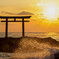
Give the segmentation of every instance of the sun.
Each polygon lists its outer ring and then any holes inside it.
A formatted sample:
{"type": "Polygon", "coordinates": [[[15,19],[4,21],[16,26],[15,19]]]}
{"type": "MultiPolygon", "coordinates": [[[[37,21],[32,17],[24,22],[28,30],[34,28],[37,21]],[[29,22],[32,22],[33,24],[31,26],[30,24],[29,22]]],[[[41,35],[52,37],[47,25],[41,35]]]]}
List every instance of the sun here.
{"type": "Polygon", "coordinates": [[[39,2],[41,3],[37,3],[38,8],[39,6],[42,7],[42,11],[40,12],[43,12],[44,16],[49,20],[57,20],[57,16],[58,12],[57,14],[57,9],[56,5],[49,3],[45,3],[39,2]]]}
{"type": "Polygon", "coordinates": [[[44,12],[48,19],[50,19],[54,20],[56,18],[56,14],[57,12],[55,7],[53,6],[47,6],[44,12]]]}
{"type": "Polygon", "coordinates": [[[50,15],[53,16],[56,14],[56,11],[54,7],[48,7],[47,12],[50,17],[50,15]]]}

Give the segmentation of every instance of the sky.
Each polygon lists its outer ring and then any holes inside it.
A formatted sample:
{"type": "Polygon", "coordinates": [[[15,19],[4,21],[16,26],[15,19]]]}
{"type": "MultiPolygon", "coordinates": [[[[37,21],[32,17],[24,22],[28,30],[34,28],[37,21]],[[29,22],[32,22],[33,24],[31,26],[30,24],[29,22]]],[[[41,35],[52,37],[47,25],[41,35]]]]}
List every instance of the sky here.
{"type": "Polygon", "coordinates": [[[36,13],[38,13],[38,10],[40,13],[40,9],[41,11],[43,7],[46,8],[44,6],[47,4],[51,5],[55,6],[54,5],[58,7],[59,7],[59,2],[58,4],[59,0],[0,0],[0,12],[3,11],[15,12],[19,12],[23,10],[30,11],[36,13]],[[41,5],[40,4],[42,5],[38,7],[37,4],[41,5]]]}
{"type": "MultiPolygon", "coordinates": [[[[9,14],[3,13],[1,12],[6,12],[15,13],[15,14],[19,13],[23,11],[30,12],[34,14],[34,16],[32,16],[29,20],[30,22],[29,23],[25,23],[25,31],[28,32],[59,32],[59,21],[57,19],[59,16],[59,0],[0,0],[0,16],[9,16],[9,14]]],[[[22,23],[9,23],[9,27],[8,28],[9,30],[7,31],[12,32],[21,32],[22,30],[22,23]]],[[[5,32],[5,23],[2,23],[0,22],[0,32],[5,32]]],[[[19,16],[18,14],[17,16],[19,16]]],[[[3,19],[0,20],[1,21],[3,19]]]]}
{"type": "Polygon", "coordinates": [[[15,12],[19,12],[23,10],[28,10],[29,11],[34,9],[35,8],[36,10],[35,4],[39,1],[37,0],[16,0],[18,1],[14,0],[1,0],[0,3],[0,8],[1,6],[0,10],[3,11],[15,12]],[[32,7],[33,7],[33,8],[32,9],[32,7]]]}

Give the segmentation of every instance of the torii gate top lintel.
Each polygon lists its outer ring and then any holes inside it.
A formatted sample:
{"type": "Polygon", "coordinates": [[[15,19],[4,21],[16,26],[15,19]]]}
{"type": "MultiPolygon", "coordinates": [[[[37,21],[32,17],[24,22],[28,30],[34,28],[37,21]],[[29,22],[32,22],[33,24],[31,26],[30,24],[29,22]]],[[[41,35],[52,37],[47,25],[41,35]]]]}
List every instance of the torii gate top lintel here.
{"type": "Polygon", "coordinates": [[[6,18],[30,18],[32,16],[0,16],[0,18],[3,18],[1,19],[6,18]]]}

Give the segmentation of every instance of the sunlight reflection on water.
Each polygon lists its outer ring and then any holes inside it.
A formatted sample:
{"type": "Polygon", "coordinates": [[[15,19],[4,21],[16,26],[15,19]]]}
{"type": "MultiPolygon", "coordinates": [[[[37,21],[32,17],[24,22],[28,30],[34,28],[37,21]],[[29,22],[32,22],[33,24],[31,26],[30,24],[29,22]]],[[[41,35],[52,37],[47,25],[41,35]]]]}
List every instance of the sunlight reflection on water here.
{"type": "MultiPolygon", "coordinates": [[[[38,37],[43,38],[52,37],[52,38],[57,40],[58,42],[59,40],[59,32],[25,32],[25,36],[32,37],[38,37]]],[[[9,32],[8,35],[10,37],[21,37],[22,35],[22,33],[20,32],[9,32]]],[[[4,32],[0,32],[0,37],[5,37],[5,33],[4,32]]]]}

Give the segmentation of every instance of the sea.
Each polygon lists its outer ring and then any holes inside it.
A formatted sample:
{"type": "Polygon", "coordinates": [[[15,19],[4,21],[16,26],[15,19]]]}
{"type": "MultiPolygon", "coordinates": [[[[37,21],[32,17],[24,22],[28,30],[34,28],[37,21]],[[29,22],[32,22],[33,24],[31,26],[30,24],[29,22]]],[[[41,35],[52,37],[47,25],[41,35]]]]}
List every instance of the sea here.
{"type": "MultiPolygon", "coordinates": [[[[25,36],[29,37],[33,37],[44,38],[50,37],[58,41],[59,41],[59,32],[25,32],[25,36]]],[[[14,37],[15,38],[22,37],[22,32],[9,32],[8,35],[8,37],[14,37]]],[[[0,37],[5,37],[5,32],[0,32],[0,37]]]]}

